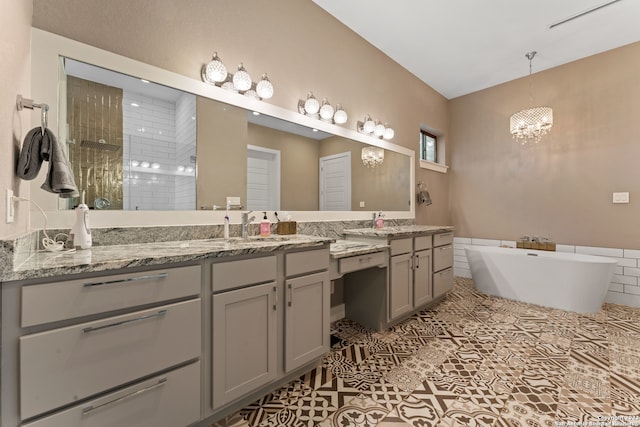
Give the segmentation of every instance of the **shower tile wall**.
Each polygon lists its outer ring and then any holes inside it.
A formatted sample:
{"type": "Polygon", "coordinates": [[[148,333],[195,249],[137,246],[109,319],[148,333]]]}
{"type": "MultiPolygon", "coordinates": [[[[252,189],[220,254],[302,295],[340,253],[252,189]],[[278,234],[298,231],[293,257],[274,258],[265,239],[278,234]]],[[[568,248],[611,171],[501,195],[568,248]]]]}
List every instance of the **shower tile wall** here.
{"type": "MultiPolygon", "coordinates": [[[[195,169],[196,140],[196,97],[190,94],[183,93],[176,101],[176,150],[175,157],[177,166],[192,167],[195,169]]],[[[196,195],[195,170],[193,172],[185,171],[183,175],[178,172],[175,179],[175,210],[191,210],[196,209],[196,195]]]]}
{"type": "MultiPolygon", "coordinates": [[[[131,167],[124,179],[124,201],[125,209],[138,210],[160,210],[193,209],[195,202],[195,179],[193,173],[186,177],[178,176],[177,167],[183,163],[183,158],[195,154],[195,120],[191,125],[193,131],[189,130],[183,117],[189,110],[189,94],[182,95],[180,100],[174,102],[125,91],[123,97],[124,153],[124,164],[128,167],[130,161],[147,162],[151,165],[157,163],[160,168],[145,167],[131,167]],[[176,195],[187,192],[190,196],[176,195]]],[[[191,101],[195,111],[195,99],[191,101]]]]}

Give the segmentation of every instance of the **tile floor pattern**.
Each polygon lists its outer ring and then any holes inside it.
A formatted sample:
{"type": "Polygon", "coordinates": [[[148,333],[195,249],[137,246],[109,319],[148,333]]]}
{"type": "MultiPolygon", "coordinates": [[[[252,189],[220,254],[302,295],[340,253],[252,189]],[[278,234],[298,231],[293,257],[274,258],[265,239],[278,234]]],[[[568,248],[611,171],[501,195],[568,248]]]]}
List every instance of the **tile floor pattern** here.
{"type": "Polygon", "coordinates": [[[217,423],[212,427],[269,427],[273,426],[322,427],[374,426],[385,427],[474,426],[532,426],[583,425],[599,421],[604,425],[640,425],[640,310],[618,305],[605,304],[601,311],[592,315],[578,314],[487,296],[476,291],[470,279],[457,278],[454,288],[442,302],[381,333],[370,331],[351,321],[341,320],[334,326],[334,335],[342,339],[324,359],[321,366],[217,423]],[[614,417],[618,424],[599,417],[614,417]]]}

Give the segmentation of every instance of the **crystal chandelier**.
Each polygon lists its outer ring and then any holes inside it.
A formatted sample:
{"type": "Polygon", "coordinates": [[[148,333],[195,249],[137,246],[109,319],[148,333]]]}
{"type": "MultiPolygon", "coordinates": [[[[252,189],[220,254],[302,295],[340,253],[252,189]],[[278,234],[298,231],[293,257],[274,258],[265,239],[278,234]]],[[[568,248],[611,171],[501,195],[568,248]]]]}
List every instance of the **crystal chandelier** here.
{"type": "Polygon", "coordinates": [[[362,148],[361,154],[361,158],[364,165],[368,167],[374,168],[383,164],[384,158],[384,149],[379,147],[369,146],[362,148]]]}
{"type": "Polygon", "coordinates": [[[533,105],[532,74],[532,61],[537,52],[533,51],[525,55],[530,62],[529,73],[529,81],[530,85],[529,92],[529,98],[530,108],[518,112],[512,115],[510,119],[510,131],[514,139],[523,145],[529,142],[538,143],[545,134],[549,132],[553,124],[553,111],[551,107],[530,107],[533,105]]]}

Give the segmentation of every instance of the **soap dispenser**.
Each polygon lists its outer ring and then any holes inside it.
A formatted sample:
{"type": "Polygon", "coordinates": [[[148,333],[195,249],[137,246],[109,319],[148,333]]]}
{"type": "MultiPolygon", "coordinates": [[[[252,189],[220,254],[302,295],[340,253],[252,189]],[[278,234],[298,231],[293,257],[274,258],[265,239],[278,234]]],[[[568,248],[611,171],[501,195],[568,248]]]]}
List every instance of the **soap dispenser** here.
{"type": "Polygon", "coordinates": [[[74,225],[71,230],[71,234],[73,235],[73,243],[75,248],[87,249],[92,246],[92,240],[91,231],[89,225],[89,209],[85,202],[85,193],[83,190],[82,197],[82,203],[78,205],[75,211],[76,218],[74,225]]]}
{"type": "Polygon", "coordinates": [[[260,236],[265,237],[270,235],[271,224],[267,217],[267,214],[265,210],[264,212],[264,216],[263,220],[260,224],[260,236]]]}

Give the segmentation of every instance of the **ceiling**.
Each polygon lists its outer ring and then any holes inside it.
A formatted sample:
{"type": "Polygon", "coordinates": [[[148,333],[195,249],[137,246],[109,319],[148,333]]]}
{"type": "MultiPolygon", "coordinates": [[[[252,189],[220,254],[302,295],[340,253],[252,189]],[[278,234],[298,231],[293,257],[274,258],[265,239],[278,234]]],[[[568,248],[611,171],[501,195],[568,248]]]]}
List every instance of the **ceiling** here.
{"type": "Polygon", "coordinates": [[[618,0],[609,5],[550,29],[550,25],[612,1],[608,0],[399,0],[391,2],[387,0],[312,0],[318,5],[448,99],[454,98],[524,76],[529,73],[529,62],[525,55],[529,51],[538,51],[533,61],[533,72],[551,68],[640,40],[640,0],[618,0]]]}

